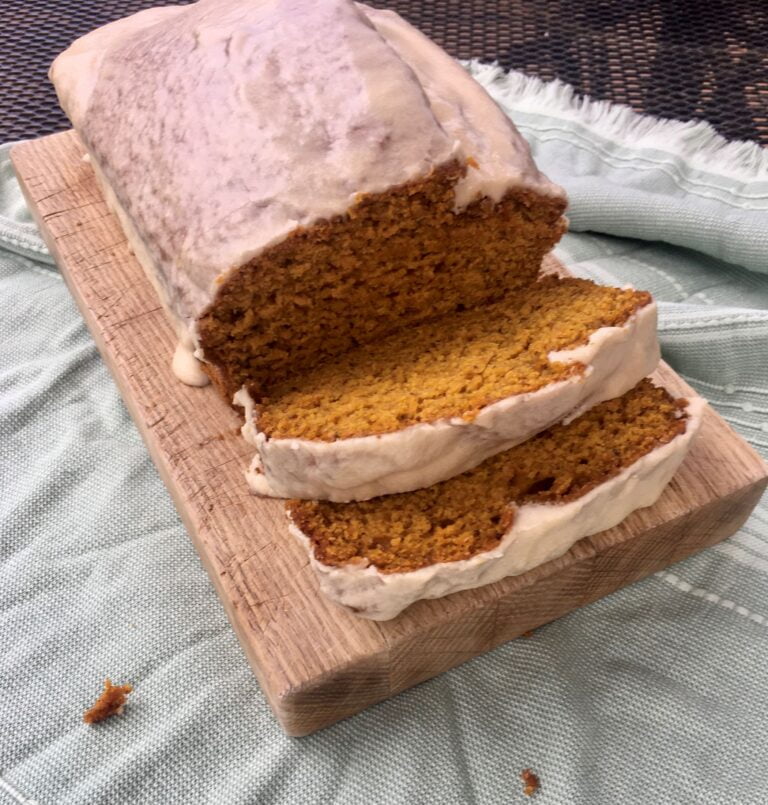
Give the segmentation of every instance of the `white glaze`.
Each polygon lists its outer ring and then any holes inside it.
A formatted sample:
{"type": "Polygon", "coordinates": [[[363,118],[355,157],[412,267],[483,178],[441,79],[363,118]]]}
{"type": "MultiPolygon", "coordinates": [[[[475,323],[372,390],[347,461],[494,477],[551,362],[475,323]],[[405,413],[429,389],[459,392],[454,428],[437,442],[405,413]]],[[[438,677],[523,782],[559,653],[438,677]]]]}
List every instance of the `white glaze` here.
{"type": "Polygon", "coordinates": [[[260,431],[246,390],[239,391],[235,403],[246,408],[245,438],[258,449],[246,479],[254,493],[269,496],[340,501],[363,500],[382,495],[414,490],[445,480],[480,464],[485,459],[522,442],[551,425],[574,416],[604,400],[621,396],[656,368],[659,360],[656,305],[653,301],[632,315],[623,326],[596,329],[585,345],[549,354],[551,362],[580,363],[587,367],[585,372],[534,391],[506,398],[482,409],[473,421],[455,418],[415,425],[383,435],[348,438],[331,442],[292,438],[272,440],[260,431]]]}
{"type": "Polygon", "coordinates": [[[202,363],[195,356],[195,351],[191,338],[187,337],[179,340],[172,362],[172,370],[177,379],[189,386],[201,387],[209,384],[210,380],[208,376],[202,368],[202,363]]]}
{"type": "Polygon", "coordinates": [[[513,524],[497,548],[461,561],[437,564],[406,573],[381,574],[375,567],[351,566],[331,567],[316,560],[309,538],[290,521],[289,528],[309,552],[311,564],[318,575],[321,589],[328,598],[350,609],[360,616],[375,620],[387,620],[396,616],[416,600],[439,597],[488,584],[509,576],[518,575],[562,555],[580,539],[615,526],[636,509],[653,505],[681,463],[699,426],[705,402],[701,397],[689,399],[686,431],[644,456],[620,473],[576,500],[562,504],[526,504],[517,509],[513,524]]]}
{"type": "Polygon", "coordinates": [[[502,113],[493,99],[485,92],[477,92],[476,82],[464,68],[431,40],[392,11],[376,9],[359,4],[375,27],[393,49],[413,70],[426,94],[435,118],[446,133],[460,143],[460,153],[465,157],[472,157],[477,163],[455,187],[457,211],[482,195],[499,202],[509,188],[535,185],[537,192],[564,198],[564,191],[540,173],[531,159],[520,159],[529,153],[527,144],[506,114],[502,113]]]}
{"type": "Polygon", "coordinates": [[[188,325],[177,317],[171,306],[168,289],[162,285],[162,276],[156,272],[152,258],[147,247],[104,175],[96,158],[86,151],[82,159],[90,163],[97,181],[102,191],[107,206],[118,219],[120,223],[131,251],[154,289],[169,319],[176,331],[179,340],[172,359],[171,368],[176,378],[187,385],[201,387],[208,385],[210,380],[202,368],[202,353],[196,348],[194,323],[188,325]]]}
{"type": "Polygon", "coordinates": [[[213,301],[220,278],[297,229],[348,210],[360,193],[376,193],[425,175],[454,158],[479,160],[480,170],[471,169],[456,201],[462,203],[481,193],[495,198],[514,185],[562,196],[563,192],[537,172],[525,142],[484,90],[436,46],[393,14],[366,9],[346,0],[203,0],[192,5],[151,9],[103,27],[78,40],[54,62],[50,72],[61,103],[119,201],[124,216],[145,246],[171,311],[188,324],[213,301]],[[368,13],[391,44],[370,24],[368,13]]]}

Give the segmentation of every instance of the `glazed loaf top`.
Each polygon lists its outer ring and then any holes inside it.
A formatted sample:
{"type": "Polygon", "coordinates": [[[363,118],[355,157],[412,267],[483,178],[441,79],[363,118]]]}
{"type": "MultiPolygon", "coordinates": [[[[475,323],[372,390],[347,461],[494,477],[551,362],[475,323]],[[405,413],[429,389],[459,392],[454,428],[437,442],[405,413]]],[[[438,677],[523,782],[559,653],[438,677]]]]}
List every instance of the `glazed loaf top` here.
{"type": "Polygon", "coordinates": [[[224,275],[299,228],[346,212],[359,194],[377,193],[428,174],[437,166],[456,158],[469,166],[456,188],[457,211],[480,195],[499,200],[509,188],[522,186],[550,196],[564,193],[537,171],[524,140],[484,90],[447,54],[394,13],[371,9],[346,0],[201,0],[193,5],[150,9],[103,27],[81,38],[55,60],[50,72],[62,105],[87,148],[96,171],[145,269],[154,271],[167,307],[183,322],[190,323],[209,306],[224,275]]]}

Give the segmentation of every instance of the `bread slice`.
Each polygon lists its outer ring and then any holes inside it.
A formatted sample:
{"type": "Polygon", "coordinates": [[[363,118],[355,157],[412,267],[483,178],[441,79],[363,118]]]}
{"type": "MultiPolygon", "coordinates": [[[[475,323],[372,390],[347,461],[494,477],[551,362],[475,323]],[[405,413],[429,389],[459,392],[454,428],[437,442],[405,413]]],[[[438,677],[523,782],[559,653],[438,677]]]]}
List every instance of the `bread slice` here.
{"type": "Polygon", "coordinates": [[[348,504],[292,500],[287,505],[291,530],[307,549],[325,595],[361,616],[379,621],[393,618],[417,599],[440,597],[516,575],[564,554],[577,540],[614,526],[636,509],[654,504],[683,459],[698,428],[704,403],[700,398],[676,399],[646,379],[621,397],[601,403],[568,424],[555,426],[453,479],[414,492],[348,504]]]}
{"type": "Polygon", "coordinates": [[[659,354],[656,332],[656,308],[647,292],[603,287],[586,280],[548,276],[522,289],[501,302],[424,322],[373,343],[364,345],[276,387],[257,405],[244,388],[235,399],[247,409],[244,436],[258,448],[248,479],[255,492],[275,496],[349,501],[414,490],[452,477],[596,403],[623,394],[657,366],[659,354]]]}

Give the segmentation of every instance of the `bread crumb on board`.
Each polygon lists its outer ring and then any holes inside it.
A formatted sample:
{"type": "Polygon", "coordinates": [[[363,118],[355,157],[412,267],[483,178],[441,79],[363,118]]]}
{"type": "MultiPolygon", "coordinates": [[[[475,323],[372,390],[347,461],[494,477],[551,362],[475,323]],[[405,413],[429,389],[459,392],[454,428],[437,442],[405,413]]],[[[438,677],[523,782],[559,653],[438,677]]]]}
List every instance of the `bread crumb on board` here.
{"type": "Polygon", "coordinates": [[[524,784],[523,793],[527,796],[533,796],[540,788],[540,781],[538,776],[529,769],[525,769],[520,773],[520,777],[524,784]]]}
{"type": "Polygon", "coordinates": [[[123,685],[112,685],[111,680],[107,678],[104,683],[104,688],[97,700],[83,715],[83,722],[90,724],[99,722],[115,715],[122,714],[128,696],[133,690],[133,686],[129,684],[123,685]]]}

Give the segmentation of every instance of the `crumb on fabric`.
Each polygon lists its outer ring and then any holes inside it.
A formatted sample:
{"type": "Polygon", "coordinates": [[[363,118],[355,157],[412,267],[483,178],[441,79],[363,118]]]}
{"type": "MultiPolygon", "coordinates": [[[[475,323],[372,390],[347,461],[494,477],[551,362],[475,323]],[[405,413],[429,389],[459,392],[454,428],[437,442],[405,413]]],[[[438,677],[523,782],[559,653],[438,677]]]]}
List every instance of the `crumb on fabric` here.
{"type": "Polygon", "coordinates": [[[128,696],[133,690],[133,686],[129,684],[123,685],[112,685],[111,680],[107,678],[104,683],[104,689],[92,707],[86,711],[83,717],[84,722],[90,724],[96,723],[115,715],[122,714],[128,696]]]}
{"type": "Polygon", "coordinates": [[[520,777],[524,784],[523,793],[527,796],[531,796],[539,790],[540,786],[540,781],[538,776],[529,769],[525,769],[520,773],[520,777]]]}

